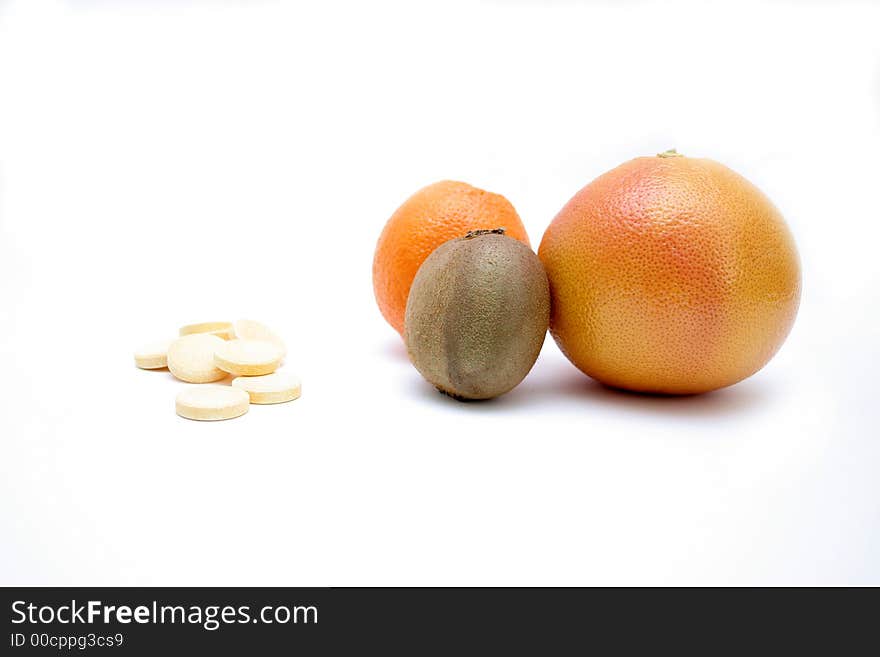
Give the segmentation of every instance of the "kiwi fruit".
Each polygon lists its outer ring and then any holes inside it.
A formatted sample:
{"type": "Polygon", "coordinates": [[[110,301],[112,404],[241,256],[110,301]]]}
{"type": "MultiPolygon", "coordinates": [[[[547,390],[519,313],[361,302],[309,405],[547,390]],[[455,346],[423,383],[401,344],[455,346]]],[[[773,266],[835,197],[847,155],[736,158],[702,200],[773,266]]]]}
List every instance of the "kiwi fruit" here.
{"type": "Polygon", "coordinates": [[[527,245],[504,235],[504,229],[470,231],[466,236],[443,243],[421,264],[410,290],[405,311],[404,337],[410,359],[423,377],[441,391],[460,400],[490,399],[510,391],[527,375],[538,357],[549,323],[550,302],[548,278],[538,257],[527,245]]]}

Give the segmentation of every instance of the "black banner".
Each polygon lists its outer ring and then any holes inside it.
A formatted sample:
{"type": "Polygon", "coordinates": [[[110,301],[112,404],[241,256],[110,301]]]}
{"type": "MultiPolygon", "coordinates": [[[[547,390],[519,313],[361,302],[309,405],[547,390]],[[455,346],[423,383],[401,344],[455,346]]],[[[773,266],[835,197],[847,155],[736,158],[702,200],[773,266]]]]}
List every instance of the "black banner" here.
{"type": "Polygon", "coordinates": [[[96,654],[113,655],[202,654],[207,650],[228,654],[420,654],[441,649],[452,654],[497,654],[501,648],[539,655],[598,653],[640,654],[646,649],[689,649],[703,655],[737,647],[751,651],[775,648],[787,653],[793,645],[806,642],[814,649],[827,648],[831,654],[857,654],[844,651],[846,645],[868,646],[876,643],[872,629],[877,618],[876,590],[845,590],[573,589],[504,589],[190,588],[1,588],[5,622],[2,654],[96,654]]]}

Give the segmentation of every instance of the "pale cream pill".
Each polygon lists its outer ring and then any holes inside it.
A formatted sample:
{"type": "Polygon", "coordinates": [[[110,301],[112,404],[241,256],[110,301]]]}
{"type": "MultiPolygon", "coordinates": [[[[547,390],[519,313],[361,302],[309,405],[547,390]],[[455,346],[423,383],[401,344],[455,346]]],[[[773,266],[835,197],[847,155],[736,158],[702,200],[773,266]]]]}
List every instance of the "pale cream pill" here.
{"type": "Polygon", "coordinates": [[[261,376],[244,376],[233,379],[231,385],[247,392],[250,397],[250,402],[254,404],[276,404],[291,401],[300,397],[301,391],[301,382],[297,377],[281,372],[277,372],[261,376]]]}
{"type": "Polygon", "coordinates": [[[215,335],[225,340],[235,338],[233,324],[230,322],[203,322],[199,323],[186,325],[179,329],[179,336],[203,333],[207,333],[215,335]]]}
{"type": "Polygon", "coordinates": [[[243,339],[260,340],[274,344],[281,349],[282,355],[286,355],[286,346],[283,340],[267,326],[259,322],[252,320],[242,319],[234,322],[234,333],[236,338],[243,339]]]}
{"type": "Polygon", "coordinates": [[[214,355],[214,365],[224,371],[239,376],[256,376],[269,374],[275,371],[280,364],[284,354],[278,346],[266,341],[237,339],[225,342],[218,347],[214,355]]]}
{"type": "Polygon", "coordinates": [[[176,413],[185,418],[194,420],[207,421],[225,420],[241,416],[249,410],[249,398],[247,393],[241,389],[228,386],[214,385],[190,386],[178,394],[176,400],[176,413]]]}
{"type": "Polygon", "coordinates": [[[135,351],[134,356],[135,363],[138,368],[145,369],[158,369],[167,367],[167,351],[172,340],[166,340],[149,344],[135,351]]]}
{"type": "Polygon", "coordinates": [[[225,372],[216,367],[214,360],[215,352],[228,342],[215,335],[207,333],[197,333],[178,338],[171,343],[167,352],[167,365],[172,374],[178,379],[192,383],[207,383],[219,380],[226,376],[225,372]]]}

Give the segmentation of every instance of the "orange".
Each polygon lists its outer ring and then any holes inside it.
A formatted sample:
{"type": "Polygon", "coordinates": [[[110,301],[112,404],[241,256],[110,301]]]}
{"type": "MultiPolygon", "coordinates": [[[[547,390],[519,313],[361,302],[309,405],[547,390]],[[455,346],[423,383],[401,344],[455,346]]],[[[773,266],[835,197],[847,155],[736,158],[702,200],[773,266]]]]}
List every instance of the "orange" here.
{"type": "Polygon", "coordinates": [[[551,332],[564,354],[583,372],[606,385],[643,392],[678,394],[702,393],[733,384],[759,371],[779,349],[795,320],[801,289],[799,261],[794,241],[780,213],[763,193],[738,174],[713,160],[684,157],[670,151],[655,157],[640,157],[607,172],[579,191],[555,217],[544,236],[538,252],[551,282],[551,332]]]}
{"type": "Polygon", "coordinates": [[[504,228],[507,235],[530,246],[525,229],[519,216],[510,202],[503,196],[482,190],[462,182],[443,181],[428,186],[416,192],[399,207],[387,222],[378,241],[373,262],[373,283],[376,300],[385,319],[402,335],[407,298],[413,279],[424,260],[439,246],[449,240],[462,237],[470,230],[504,228]]]}

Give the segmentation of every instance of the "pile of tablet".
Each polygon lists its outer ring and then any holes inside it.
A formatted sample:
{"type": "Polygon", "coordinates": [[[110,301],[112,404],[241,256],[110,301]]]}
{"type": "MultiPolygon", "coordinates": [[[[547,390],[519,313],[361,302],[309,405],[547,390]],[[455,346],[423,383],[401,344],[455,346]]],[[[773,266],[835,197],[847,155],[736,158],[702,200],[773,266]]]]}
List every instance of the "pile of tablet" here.
{"type": "Polygon", "coordinates": [[[208,384],[219,381],[233,375],[230,385],[191,385],[178,394],[176,401],[177,415],[194,420],[223,420],[241,416],[247,412],[250,404],[275,404],[294,400],[300,396],[301,384],[298,378],[276,370],[281,366],[286,354],[286,348],[282,340],[264,324],[250,320],[239,320],[235,322],[208,322],[188,325],[181,328],[177,339],[150,344],[134,353],[135,363],[140,369],[156,369],[167,368],[177,379],[192,384],[208,384]]]}

